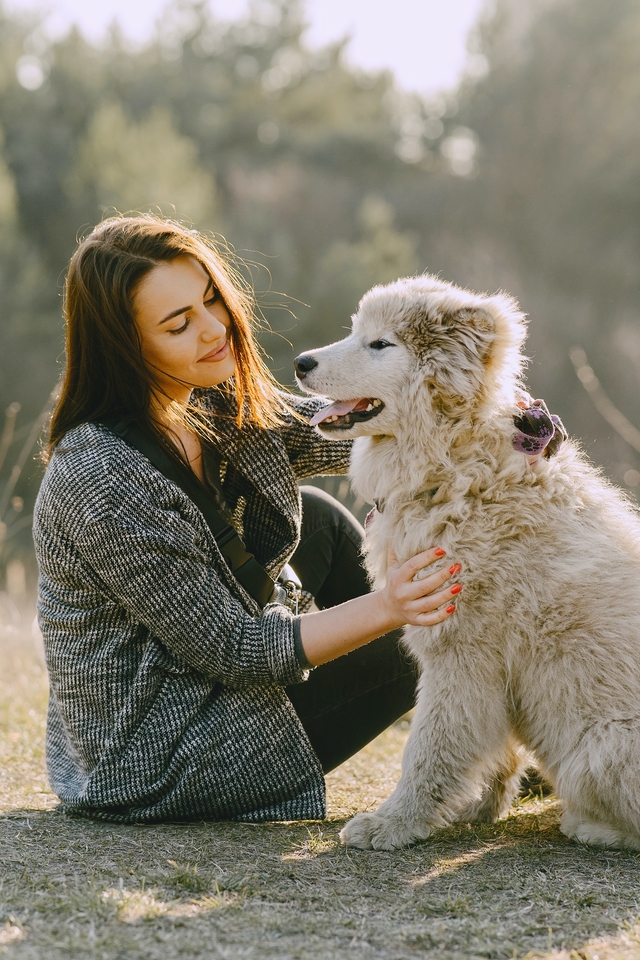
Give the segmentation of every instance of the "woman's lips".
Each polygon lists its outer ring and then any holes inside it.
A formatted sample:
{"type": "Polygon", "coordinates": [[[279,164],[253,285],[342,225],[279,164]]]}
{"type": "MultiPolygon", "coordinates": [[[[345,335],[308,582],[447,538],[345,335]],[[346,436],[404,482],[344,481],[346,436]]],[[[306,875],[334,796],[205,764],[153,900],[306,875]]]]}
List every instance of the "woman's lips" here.
{"type": "Polygon", "coordinates": [[[229,351],[229,344],[227,340],[221,346],[200,358],[198,362],[217,362],[226,358],[229,351]]]}

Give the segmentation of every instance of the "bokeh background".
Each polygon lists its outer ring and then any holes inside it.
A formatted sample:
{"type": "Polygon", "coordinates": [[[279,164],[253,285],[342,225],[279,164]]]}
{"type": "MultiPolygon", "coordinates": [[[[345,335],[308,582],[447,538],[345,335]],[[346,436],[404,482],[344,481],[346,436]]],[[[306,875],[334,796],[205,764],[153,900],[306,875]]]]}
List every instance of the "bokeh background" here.
{"type": "Polygon", "coordinates": [[[39,481],[38,440],[48,398],[63,368],[61,296],[65,265],[80,235],[113,210],[152,209],[228,238],[255,285],[266,325],[261,339],[280,382],[291,385],[294,354],[343,336],[360,296],[372,284],[427,270],[477,290],[510,290],[530,316],[529,381],[531,392],[544,397],[607,475],[633,493],[640,489],[640,307],[640,4],[632,0],[476,0],[462,64],[438,86],[429,70],[437,52],[424,18],[415,23],[408,11],[397,33],[401,5],[369,3],[367,26],[407,40],[395,73],[353,57],[348,36],[321,43],[310,34],[303,0],[260,0],[223,19],[200,0],[170,3],[151,36],[134,40],[115,25],[100,36],[64,25],[53,31],[44,17],[0,0],[0,430],[0,596],[11,605],[33,588],[35,573],[30,537],[31,512],[39,481]]]}

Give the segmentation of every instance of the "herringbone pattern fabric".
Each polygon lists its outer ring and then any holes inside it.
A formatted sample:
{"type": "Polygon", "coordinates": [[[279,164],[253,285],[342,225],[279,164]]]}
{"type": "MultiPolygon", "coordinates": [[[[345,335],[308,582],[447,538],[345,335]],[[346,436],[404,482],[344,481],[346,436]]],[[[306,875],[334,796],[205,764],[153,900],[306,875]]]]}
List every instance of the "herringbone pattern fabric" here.
{"type": "MultiPolygon", "coordinates": [[[[269,605],[262,615],[229,571],[200,512],[190,499],[137,452],[103,426],[87,423],[69,432],[57,449],[46,472],[35,509],[34,536],[40,569],[39,614],[51,684],[47,737],[47,756],[50,782],[68,812],[129,822],[190,819],[301,819],[323,817],[326,807],[321,769],[282,686],[304,679],[294,651],[293,617],[282,605],[269,605]]],[[[252,551],[274,576],[293,553],[299,539],[300,507],[297,479],[316,474],[345,472],[351,444],[326,442],[305,424],[294,419],[277,431],[236,430],[229,398],[214,390],[201,392],[201,401],[214,420],[226,466],[224,494],[252,551]]],[[[322,401],[294,399],[297,407],[310,417],[322,401]]]]}

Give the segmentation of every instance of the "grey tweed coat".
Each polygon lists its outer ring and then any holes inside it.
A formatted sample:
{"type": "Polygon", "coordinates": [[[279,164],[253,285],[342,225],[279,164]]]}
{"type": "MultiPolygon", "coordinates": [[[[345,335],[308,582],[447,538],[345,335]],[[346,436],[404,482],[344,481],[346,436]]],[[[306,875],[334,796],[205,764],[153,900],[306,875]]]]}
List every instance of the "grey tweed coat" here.
{"type": "MultiPolygon", "coordinates": [[[[70,431],[56,449],[44,477],[35,510],[34,536],[40,571],[38,613],[50,679],[47,742],[49,780],[67,812],[125,822],[199,819],[268,820],[320,818],[325,815],[325,791],[322,770],[282,686],[305,679],[294,651],[293,614],[276,603],[261,612],[231,574],[201,513],[191,500],[143,456],[102,425],[85,424],[70,431]]],[[[248,547],[274,577],[298,543],[301,513],[297,479],[318,474],[346,472],[350,442],[328,442],[295,418],[277,430],[236,429],[230,401],[213,389],[200,394],[214,420],[227,466],[223,493],[248,547]]],[[[290,398],[301,412],[310,417],[322,401],[290,398]]]]}

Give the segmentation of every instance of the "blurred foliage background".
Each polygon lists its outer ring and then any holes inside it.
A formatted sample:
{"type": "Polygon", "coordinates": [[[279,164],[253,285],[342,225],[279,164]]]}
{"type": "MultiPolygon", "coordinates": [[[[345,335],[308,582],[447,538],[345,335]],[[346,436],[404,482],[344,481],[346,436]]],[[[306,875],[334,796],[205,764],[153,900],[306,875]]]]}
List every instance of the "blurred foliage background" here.
{"type": "Polygon", "coordinates": [[[180,0],[168,9],[152,43],[134,50],[115,29],[101,45],[90,44],[77,30],[54,42],[46,38],[37,19],[7,13],[0,2],[0,410],[9,410],[0,444],[0,578],[6,570],[10,593],[24,589],[19,564],[31,572],[30,516],[41,473],[33,446],[42,410],[63,366],[61,296],[65,266],[79,236],[114,209],[153,209],[226,237],[243,258],[271,330],[261,337],[278,379],[290,385],[295,352],[342,337],[360,296],[372,284],[427,270],[476,289],[508,289],[531,315],[529,389],[545,398],[611,478],[635,492],[640,481],[639,435],[612,427],[606,419],[639,424],[640,323],[640,7],[636,0],[497,0],[489,5],[469,38],[468,68],[457,89],[427,98],[400,90],[389,73],[367,73],[347,65],[343,44],[309,50],[304,41],[304,5],[296,0],[255,0],[248,17],[233,23],[216,22],[204,1],[180,0]]]}

